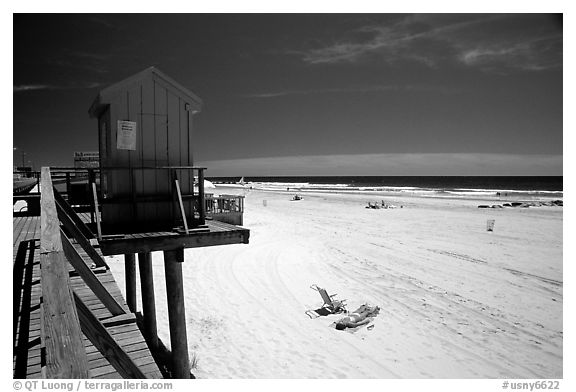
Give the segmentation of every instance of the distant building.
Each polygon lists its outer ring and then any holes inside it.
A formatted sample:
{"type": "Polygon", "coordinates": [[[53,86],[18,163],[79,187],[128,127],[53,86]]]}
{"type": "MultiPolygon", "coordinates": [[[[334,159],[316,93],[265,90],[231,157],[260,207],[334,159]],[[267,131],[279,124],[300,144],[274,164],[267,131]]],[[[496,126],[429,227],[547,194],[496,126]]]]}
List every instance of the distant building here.
{"type": "Polygon", "coordinates": [[[99,152],[74,152],[74,168],[99,168],[99,152]]]}

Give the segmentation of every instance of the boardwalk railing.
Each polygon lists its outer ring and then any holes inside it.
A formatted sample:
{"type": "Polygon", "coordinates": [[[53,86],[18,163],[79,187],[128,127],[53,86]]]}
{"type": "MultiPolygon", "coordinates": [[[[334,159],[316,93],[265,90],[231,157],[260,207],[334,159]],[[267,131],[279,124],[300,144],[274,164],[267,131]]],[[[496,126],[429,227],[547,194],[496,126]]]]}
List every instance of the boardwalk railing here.
{"type": "Polygon", "coordinates": [[[95,216],[96,212],[94,200],[92,196],[92,188],[99,182],[100,169],[92,168],[50,167],[53,183],[60,193],[65,196],[69,204],[74,205],[78,211],[89,211],[91,215],[91,223],[95,222],[95,216]]]}
{"type": "MultiPolygon", "coordinates": [[[[35,186],[39,185],[40,176],[40,172],[28,171],[13,171],[13,194],[17,195],[20,194],[29,193],[35,186]]],[[[35,192],[38,193],[39,189],[35,192]]]]}
{"type": "Polygon", "coordinates": [[[45,347],[46,363],[46,378],[88,378],[88,362],[82,337],[81,329],[72,292],[70,288],[66,257],[62,245],[59,223],[49,168],[42,168],[41,187],[41,223],[40,256],[42,291],[42,340],[45,347]]]}
{"type": "MultiPolygon", "coordinates": [[[[63,167],[50,167],[53,185],[57,185],[64,184],[65,186],[60,188],[60,192],[65,194],[69,197],[80,197],[84,196],[84,188],[79,192],[75,190],[75,185],[88,183],[87,188],[90,188],[92,183],[96,183],[100,171],[96,168],[85,168],[63,167]]],[[[84,201],[89,203],[89,198],[84,201]]]]}
{"type": "Polygon", "coordinates": [[[130,319],[132,315],[117,302],[85,263],[61,227],[61,220],[64,228],[85,251],[96,265],[107,266],[85,237],[87,228],[82,228],[71,208],[53,186],[49,168],[42,168],[41,177],[41,223],[40,256],[42,289],[41,322],[41,339],[45,348],[45,370],[43,375],[47,378],[88,378],[88,360],[82,336],[82,332],[102,354],[123,378],[147,378],[144,374],[114,339],[103,324],[90,310],[78,295],[71,289],[69,276],[68,261],[72,265],[86,284],[117,320],[130,319]]]}

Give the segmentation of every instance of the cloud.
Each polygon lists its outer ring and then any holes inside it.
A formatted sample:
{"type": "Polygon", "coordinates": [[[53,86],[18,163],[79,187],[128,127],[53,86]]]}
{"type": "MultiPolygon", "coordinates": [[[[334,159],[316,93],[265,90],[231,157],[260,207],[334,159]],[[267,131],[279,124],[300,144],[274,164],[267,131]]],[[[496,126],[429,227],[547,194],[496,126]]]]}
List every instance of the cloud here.
{"type": "Polygon", "coordinates": [[[548,175],[562,175],[563,155],[549,155],[541,154],[535,155],[475,153],[391,153],[389,154],[329,155],[254,158],[197,162],[199,166],[208,167],[208,176],[274,176],[283,175],[288,176],[335,175],[343,176],[370,175],[385,176],[394,175],[413,176],[430,175],[459,175],[464,176],[485,175],[489,176],[548,175]]]}
{"type": "Polygon", "coordinates": [[[109,57],[108,55],[93,54],[82,52],[67,52],[64,56],[60,56],[53,58],[44,58],[44,63],[68,69],[75,69],[93,72],[99,74],[106,74],[109,70],[106,61],[109,57]]]}
{"type": "Polygon", "coordinates": [[[51,86],[45,85],[20,85],[18,86],[14,86],[13,89],[14,92],[19,92],[35,90],[39,90],[50,89],[51,86]]]}
{"type": "Polygon", "coordinates": [[[427,15],[411,15],[391,23],[362,26],[349,33],[351,37],[346,41],[340,42],[327,46],[313,49],[301,53],[304,61],[311,64],[353,62],[361,60],[365,55],[379,53],[390,63],[401,59],[411,58],[429,65],[433,64],[434,60],[429,56],[420,54],[415,55],[406,51],[416,42],[423,40],[444,40],[443,36],[447,34],[453,34],[458,30],[467,28],[494,19],[494,16],[477,19],[471,19],[439,22],[440,18],[427,15]],[[357,40],[353,37],[358,34],[362,37],[357,40]]]}
{"type": "Polygon", "coordinates": [[[562,34],[555,34],[549,36],[518,42],[490,43],[471,48],[463,48],[459,54],[459,60],[466,65],[486,68],[490,69],[496,66],[522,69],[532,71],[537,71],[562,67],[562,34]]]}
{"type": "Polygon", "coordinates": [[[271,98],[294,95],[313,95],[318,94],[341,93],[363,93],[385,91],[397,91],[401,89],[408,89],[410,86],[386,85],[372,85],[363,87],[333,88],[316,89],[304,90],[289,90],[272,92],[248,94],[243,96],[247,98],[271,98]]]}
{"type": "Polygon", "coordinates": [[[13,92],[16,93],[29,91],[40,90],[58,90],[81,89],[89,89],[98,87],[102,84],[98,83],[83,83],[85,84],[79,83],[81,84],[77,84],[57,85],[37,84],[17,85],[13,86],[13,92]]]}
{"type": "Polygon", "coordinates": [[[529,70],[542,70],[562,66],[562,32],[554,23],[537,23],[541,21],[529,19],[540,16],[506,15],[502,14],[490,15],[478,15],[426,14],[424,15],[411,15],[398,19],[362,26],[344,33],[334,43],[302,51],[294,51],[290,53],[299,55],[304,62],[312,65],[319,64],[334,64],[377,61],[391,64],[408,61],[422,64],[428,67],[436,67],[445,62],[486,69],[496,65],[529,70]]]}

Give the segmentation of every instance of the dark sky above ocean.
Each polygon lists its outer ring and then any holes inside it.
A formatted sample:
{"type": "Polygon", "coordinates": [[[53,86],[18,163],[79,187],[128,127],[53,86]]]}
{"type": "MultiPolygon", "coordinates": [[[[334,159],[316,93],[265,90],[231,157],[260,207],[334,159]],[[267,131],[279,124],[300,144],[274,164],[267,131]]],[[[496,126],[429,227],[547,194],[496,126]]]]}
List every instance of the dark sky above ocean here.
{"type": "Polygon", "coordinates": [[[563,37],[561,16],[537,14],[210,14],[29,15],[14,14],[14,112],[14,164],[21,164],[23,150],[25,160],[36,165],[72,165],[73,151],[96,151],[97,147],[97,121],[88,117],[88,109],[100,89],[153,65],[200,96],[206,105],[195,119],[195,158],[208,166],[210,175],[533,175],[562,175],[562,105],[563,37]]]}

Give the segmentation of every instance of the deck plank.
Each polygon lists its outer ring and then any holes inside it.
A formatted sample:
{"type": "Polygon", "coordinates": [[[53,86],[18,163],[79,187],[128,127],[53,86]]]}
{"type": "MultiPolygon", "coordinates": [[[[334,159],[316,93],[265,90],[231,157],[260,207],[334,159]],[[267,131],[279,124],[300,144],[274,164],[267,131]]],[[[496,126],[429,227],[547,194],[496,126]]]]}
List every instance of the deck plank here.
{"type": "Polygon", "coordinates": [[[27,234],[27,228],[30,224],[33,217],[22,217],[22,219],[18,228],[17,231],[14,232],[13,237],[14,235],[13,241],[14,239],[14,246],[18,243],[23,241],[23,237],[27,234]]]}

